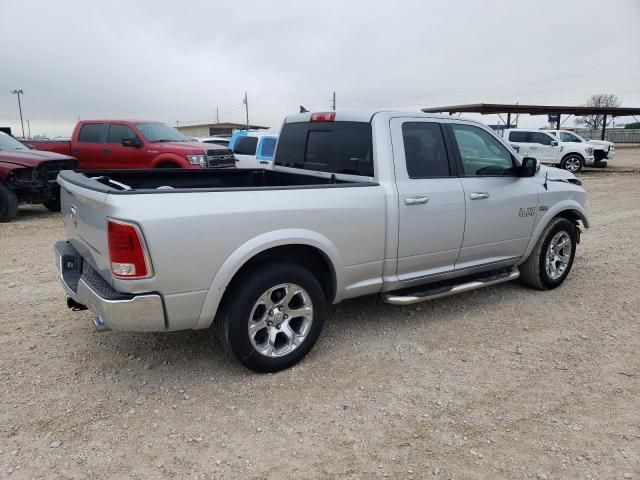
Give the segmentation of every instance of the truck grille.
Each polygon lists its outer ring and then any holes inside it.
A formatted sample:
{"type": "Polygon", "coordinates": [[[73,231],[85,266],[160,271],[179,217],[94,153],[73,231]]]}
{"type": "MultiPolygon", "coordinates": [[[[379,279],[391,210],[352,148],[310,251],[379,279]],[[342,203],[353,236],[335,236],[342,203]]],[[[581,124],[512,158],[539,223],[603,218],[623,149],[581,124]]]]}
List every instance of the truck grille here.
{"type": "Polygon", "coordinates": [[[62,170],[67,170],[76,168],[76,162],[73,160],[62,160],[58,161],[49,161],[45,162],[41,165],[42,179],[51,184],[55,184],[57,180],[58,173],[62,170]]]}
{"type": "Polygon", "coordinates": [[[229,149],[213,149],[207,151],[206,154],[208,166],[214,168],[231,167],[235,167],[235,158],[233,152],[229,149]]]}

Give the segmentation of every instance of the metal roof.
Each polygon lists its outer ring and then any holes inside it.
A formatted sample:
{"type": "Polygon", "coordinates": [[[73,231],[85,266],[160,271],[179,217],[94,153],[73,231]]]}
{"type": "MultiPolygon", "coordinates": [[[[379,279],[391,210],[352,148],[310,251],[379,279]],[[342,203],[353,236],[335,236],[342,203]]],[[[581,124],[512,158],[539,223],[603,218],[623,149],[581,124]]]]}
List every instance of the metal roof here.
{"type": "Polygon", "coordinates": [[[457,113],[470,113],[493,114],[510,113],[535,115],[556,114],[591,115],[629,116],[640,115],[640,108],[624,107],[601,107],[579,106],[536,105],[512,104],[500,104],[478,103],[472,104],[423,108],[422,111],[426,113],[440,112],[457,113]]]}
{"type": "MultiPolygon", "coordinates": [[[[178,126],[178,129],[183,128],[198,127],[221,128],[227,128],[244,129],[248,128],[246,123],[222,122],[219,123],[214,123],[192,124],[183,124],[178,126]]],[[[269,127],[262,126],[256,125],[249,125],[249,129],[269,129],[269,127]]]]}

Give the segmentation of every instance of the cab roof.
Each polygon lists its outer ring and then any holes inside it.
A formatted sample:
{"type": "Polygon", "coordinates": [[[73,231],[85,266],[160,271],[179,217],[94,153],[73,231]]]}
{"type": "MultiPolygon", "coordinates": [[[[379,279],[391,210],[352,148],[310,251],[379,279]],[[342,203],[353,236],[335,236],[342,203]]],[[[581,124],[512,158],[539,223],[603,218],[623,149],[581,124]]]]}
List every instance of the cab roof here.
{"type": "Polygon", "coordinates": [[[334,112],[326,111],[310,112],[288,115],[285,119],[285,123],[289,123],[310,122],[313,114],[326,114],[335,113],[335,121],[371,122],[374,116],[383,116],[388,119],[400,116],[405,117],[443,119],[453,120],[456,119],[482,124],[479,122],[466,118],[453,117],[448,115],[432,113],[397,111],[375,110],[365,110],[357,111],[339,110],[334,112]]]}

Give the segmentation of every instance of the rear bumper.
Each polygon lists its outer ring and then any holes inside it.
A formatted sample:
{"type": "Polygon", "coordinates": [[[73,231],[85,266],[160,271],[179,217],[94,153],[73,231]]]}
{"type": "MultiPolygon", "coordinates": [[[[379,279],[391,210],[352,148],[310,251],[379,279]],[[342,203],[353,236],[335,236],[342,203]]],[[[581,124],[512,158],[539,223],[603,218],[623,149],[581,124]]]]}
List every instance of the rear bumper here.
{"type": "Polygon", "coordinates": [[[84,261],[78,252],[67,242],[62,241],[55,244],[56,264],[62,285],[67,295],[77,303],[85,306],[93,312],[97,317],[94,323],[104,329],[141,332],[167,330],[164,303],[161,295],[157,293],[148,293],[135,295],[118,292],[90,267],[83,267],[84,261]]]}

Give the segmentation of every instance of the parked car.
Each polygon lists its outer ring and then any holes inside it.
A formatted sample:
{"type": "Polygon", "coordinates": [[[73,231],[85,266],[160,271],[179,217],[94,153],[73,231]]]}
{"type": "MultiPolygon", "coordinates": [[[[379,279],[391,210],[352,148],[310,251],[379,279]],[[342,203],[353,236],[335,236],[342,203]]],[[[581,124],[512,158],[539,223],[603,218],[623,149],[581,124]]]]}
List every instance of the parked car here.
{"type": "Polygon", "coordinates": [[[587,140],[577,134],[576,133],[564,130],[544,130],[547,132],[557,137],[561,142],[570,143],[582,143],[591,145],[593,147],[594,161],[594,166],[599,167],[605,167],[608,162],[602,160],[613,160],[615,157],[615,144],[612,142],[601,140],[587,140]]]}
{"type": "Polygon", "coordinates": [[[24,202],[35,204],[42,204],[51,211],[60,211],[60,190],[56,180],[59,171],[65,169],[72,169],[76,167],[76,161],[70,157],[54,153],[33,151],[17,140],[4,132],[0,132],[0,222],[8,222],[17,216],[19,203],[24,202]]]}
{"type": "Polygon", "coordinates": [[[213,137],[208,137],[198,138],[197,141],[199,141],[203,143],[210,143],[223,146],[228,148],[231,138],[232,137],[215,136],[211,136],[213,137]]]}
{"type": "Polygon", "coordinates": [[[229,147],[234,153],[237,162],[236,166],[239,168],[273,168],[273,158],[278,138],[277,135],[260,132],[248,131],[238,131],[232,135],[229,147]]]}
{"type": "Polygon", "coordinates": [[[227,350],[250,369],[263,372],[285,369],[302,359],[316,343],[328,314],[328,304],[363,295],[381,294],[384,301],[396,305],[411,304],[520,278],[525,284],[544,290],[559,287],[571,270],[582,226],[590,226],[584,206],[586,194],[572,173],[543,166],[534,158],[520,158],[504,141],[479,122],[417,113],[371,112],[300,113],[286,118],[280,135],[273,170],[244,169],[199,172],[197,177],[186,171],[118,171],[105,176],[64,171],[59,176],[67,240],[56,243],[57,263],[70,308],[91,308],[98,328],[134,331],[158,331],[215,328],[227,350]]]}
{"type": "Polygon", "coordinates": [[[127,120],[86,120],[77,123],[70,141],[41,141],[29,140],[24,144],[39,150],[51,151],[72,156],[78,160],[80,169],[137,169],[160,168],[187,168],[191,169],[235,167],[235,159],[229,149],[216,145],[204,145],[190,140],[174,128],[160,122],[127,120]]]}
{"type": "Polygon", "coordinates": [[[504,132],[504,138],[510,145],[518,147],[518,153],[524,157],[530,156],[539,159],[542,164],[556,166],[574,173],[580,171],[585,164],[594,165],[593,147],[588,144],[579,144],[559,141],[559,139],[549,133],[539,130],[513,129],[506,129],[504,132]]]}

